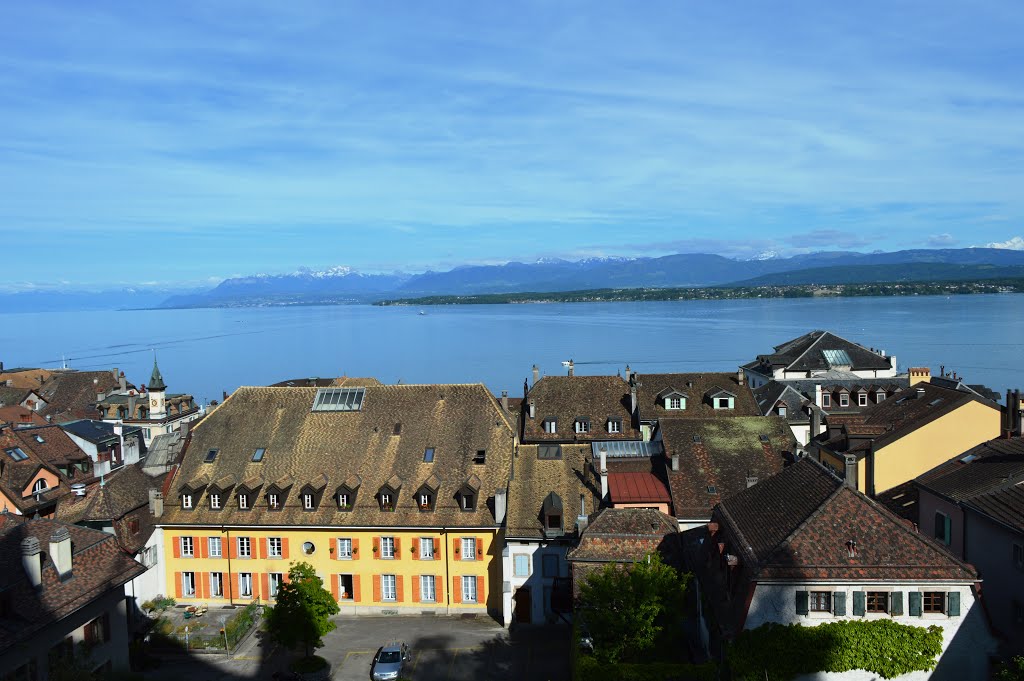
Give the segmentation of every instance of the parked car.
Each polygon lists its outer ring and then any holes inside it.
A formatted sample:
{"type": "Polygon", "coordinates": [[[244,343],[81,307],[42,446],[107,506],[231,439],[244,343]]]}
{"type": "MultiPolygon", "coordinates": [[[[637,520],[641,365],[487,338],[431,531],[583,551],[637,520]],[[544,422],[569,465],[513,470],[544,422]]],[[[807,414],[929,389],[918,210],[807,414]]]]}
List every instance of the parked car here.
{"type": "Polygon", "coordinates": [[[371,678],[375,681],[392,681],[402,676],[407,662],[411,659],[408,648],[404,642],[393,641],[386,644],[379,650],[374,658],[371,670],[371,678]]]}

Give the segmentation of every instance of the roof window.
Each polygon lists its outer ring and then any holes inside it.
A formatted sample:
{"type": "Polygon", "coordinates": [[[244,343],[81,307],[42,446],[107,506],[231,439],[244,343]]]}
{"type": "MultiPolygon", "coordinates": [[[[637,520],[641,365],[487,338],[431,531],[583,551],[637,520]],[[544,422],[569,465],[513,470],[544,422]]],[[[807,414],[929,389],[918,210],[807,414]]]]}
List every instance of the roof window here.
{"type": "Polygon", "coordinates": [[[322,388],[317,391],[312,408],[313,412],[330,411],[360,411],[365,394],[365,387],[353,388],[322,388]]]}
{"type": "Polygon", "coordinates": [[[435,453],[435,448],[431,447],[426,447],[424,454],[423,461],[427,463],[431,463],[434,461],[435,453]]]}
{"type": "Polygon", "coordinates": [[[696,434],[692,436],[692,439],[694,443],[701,443],[702,439],[700,435],[696,434]]]}
{"type": "Polygon", "coordinates": [[[8,455],[15,461],[22,461],[27,459],[28,457],[20,447],[14,447],[5,450],[8,455]]]}
{"type": "Polygon", "coordinates": [[[209,449],[205,457],[204,463],[211,463],[215,461],[219,452],[219,449],[209,449]]]}
{"type": "Polygon", "coordinates": [[[40,435],[36,434],[35,436],[34,434],[34,438],[38,443],[45,444],[45,439],[40,435]]]}
{"type": "Polygon", "coordinates": [[[254,452],[251,458],[251,462],[262,462],[266,452],[266,448],[257,448],[254,452]]]}
{"type": "Polygon", "coordinates": [[[717,490],[716,486],[712,485],[708,485],[710,486],[707,486],[707,490],[708,494],[714,495],[718,493],[717,490]]]}
{"type": "Polygon", "coordinates": [[[555,460],[563,458],[562,457],[561,445],[557,444],[538,445],[538,459],[545,460],[555,460]]]}
{"type": "Polygon", "coordinates": [[[765,443],[771,442],[770,441],[770,439],[768,435],[763,434],[759,435],[759,437],[760,442],[765,443]]]}
{"type": "Polygon", "coordinates": [[[474,464],[479,465],[485,464],[486,460],[486,450],[482,449],[479,449],[474,456],[473,461],[474,464]]]}

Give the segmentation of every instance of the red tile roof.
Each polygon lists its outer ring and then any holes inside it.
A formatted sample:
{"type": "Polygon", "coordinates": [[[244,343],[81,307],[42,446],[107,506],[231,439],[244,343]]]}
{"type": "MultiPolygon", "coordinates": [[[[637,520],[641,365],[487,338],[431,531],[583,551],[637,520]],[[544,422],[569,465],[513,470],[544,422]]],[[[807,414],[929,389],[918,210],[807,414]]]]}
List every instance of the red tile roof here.
{"type": "Polygon", "coordinates": [[[648,502],[665,503],[670,503],[670,495],[664,483],[653,474],[649,472],[610,472],[608,481],[611,501],[615,504],[624,503],[644,503],[648,502]]]}

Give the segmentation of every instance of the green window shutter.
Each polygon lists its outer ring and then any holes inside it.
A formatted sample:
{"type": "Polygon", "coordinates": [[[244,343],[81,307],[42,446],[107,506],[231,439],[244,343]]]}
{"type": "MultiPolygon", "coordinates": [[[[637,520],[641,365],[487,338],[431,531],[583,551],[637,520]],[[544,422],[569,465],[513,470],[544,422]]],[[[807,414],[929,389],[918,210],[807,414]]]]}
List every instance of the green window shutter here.
{"type": "Polygon", "coordinates": [[[908,615],[916,617],[920,617],[922,614],[922,592],[909,592],[908,596],[909,604],[909,610],[908,615]]]}
{"type": "Polygon", "coordinates": [[[960,616],[960,592],[947,592],[947,615],[952,616],[960,616]]]}
{"type": "Polygon", "coordinates": [[[904,611],[904,596],[903,592],[892,592],[890,599],[890,614],[894,616],[902,616],[904,611]]]}
{"type": "Polygon", "coordinates": [[[833,604],[834,614],[837,616],[846,616],[846,592],[833,592],[833,604]]]}
{"type": "Polygon", "coordinates": [[[866,609],[866,593],[862,591],[855,591],[853,594],[853,616],[864,616],[866,609]]]}
{"type": "Polygon", "coordinates": [[[809,593],[806,591],[796,591],[796,611],[798,615],[807,615],[809,612],[809,593]]]}
{"type": "Polygon", "coordinates": [[[944,542],[947,546],[951,544],[951,517],[946,516],[944,520],[944,542]]]}

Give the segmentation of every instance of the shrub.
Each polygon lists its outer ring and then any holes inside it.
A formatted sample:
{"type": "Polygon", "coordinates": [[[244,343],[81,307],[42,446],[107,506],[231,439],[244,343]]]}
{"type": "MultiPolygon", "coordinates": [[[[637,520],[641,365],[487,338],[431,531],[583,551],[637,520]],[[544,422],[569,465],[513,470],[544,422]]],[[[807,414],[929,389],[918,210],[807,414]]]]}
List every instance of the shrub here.
{"type": "Polygon", "coordinates": [[[592,656],[580,655],[575,668],[574,678],[581,681],[715,681],[718,677],[716,666],[712,662],[699,665],[691,664],[658,662],[639,664],[611,664],[603,662],[592,656]]]}
{"type": "Polygon", "coordinates": [[[252,603],[241,610],[226,622],[224,627],[226,636],[228,640],[228,645],[232,648],[247,634],[257,617],[259,608],[258,604],[252,603]]]}

